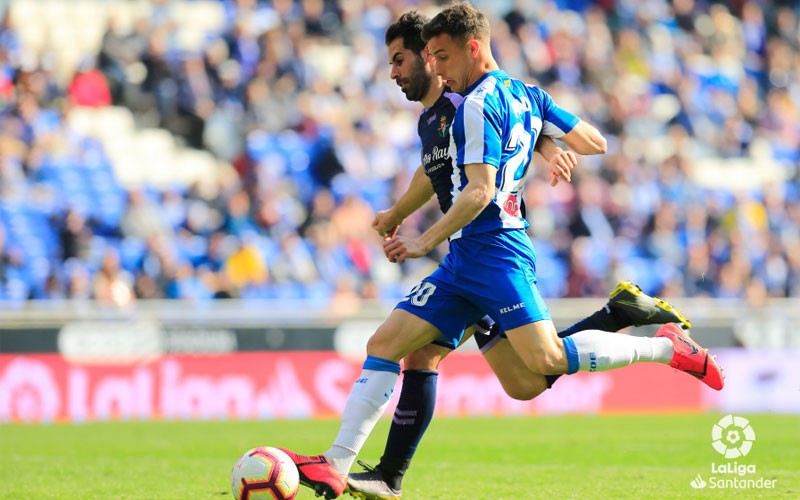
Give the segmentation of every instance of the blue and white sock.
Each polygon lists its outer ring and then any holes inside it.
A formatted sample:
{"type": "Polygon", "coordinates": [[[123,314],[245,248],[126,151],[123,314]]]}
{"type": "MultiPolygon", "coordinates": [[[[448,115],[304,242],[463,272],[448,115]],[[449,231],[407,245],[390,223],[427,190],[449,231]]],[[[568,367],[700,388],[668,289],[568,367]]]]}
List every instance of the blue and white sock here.
{"type": "MultiPolygon", "coordinates": [[[[607,304],[605,307],[565,329],[558,332],[559,338],[563,338],[568,337],[580,331],[590,330],[615,331],[629,325],[624,325],[611,314],[612,310],[607,304]]],[[[545,375],[548,388],[552,388],[553,384],[564,374],[557,374],[553,375],[545,375]]]]}
{"type": "Polygon", "coordinates": [[[400,365],[395,362],[369,355],[364,363],[361,375],[356,381],[342,413],[340,430],[330,449],[324,453],[331,465],[342,475],[347,475],[356,457],[376,423],[387,407],[393,392],[395,384],[400,372],[400,365]]]}
{"type": "Polygon", "coordinates": [[[668,338],[659,337],[655,338],[626,335],[619,335],[614,333],[596,330],[584,330],[563,338],[568,364],[568,373],[574,373],[578,371],[605,371],[630,365],[639,362],[655,362],[667,364],[671,361],[673,354],[672,342],[668,338]]]}

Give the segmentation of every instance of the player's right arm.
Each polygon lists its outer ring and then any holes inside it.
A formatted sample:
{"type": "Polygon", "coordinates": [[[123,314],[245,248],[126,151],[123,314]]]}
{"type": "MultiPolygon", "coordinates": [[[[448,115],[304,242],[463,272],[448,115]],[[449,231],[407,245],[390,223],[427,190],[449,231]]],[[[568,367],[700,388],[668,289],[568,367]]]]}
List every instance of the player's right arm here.
{"type": "Polygon", "coordinates": [[[416,170],[408,189],[392,207],[377,213],[372,223],[372,228],[382,236],[393,236],[400,224],[410,215],[420,208],[432,198],[434,194],[434,190],[431,182],[429,178],[425,173],[422,164],[416,170]]]}
{"type": "Polygon", "coordinates": [[[607,142],[604,136],[595,127],[583,120],[580,120],[571,131],[560,138],[566,145],[579,154],[585,155],[604,154],[607,150],[607,142]]]}

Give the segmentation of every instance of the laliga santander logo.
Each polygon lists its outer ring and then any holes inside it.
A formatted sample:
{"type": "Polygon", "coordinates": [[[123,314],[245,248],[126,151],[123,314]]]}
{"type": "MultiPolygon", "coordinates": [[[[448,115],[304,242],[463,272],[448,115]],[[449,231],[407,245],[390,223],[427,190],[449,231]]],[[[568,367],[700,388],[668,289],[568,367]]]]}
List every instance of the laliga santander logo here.
{"type": "MultiPolygon", "coordinates": [[[[762,476],[756,477],[757,469],[755,464],[747,464],[736,461],[727,461],[719,464],[712,462],[710,470],[711,474],[706,481],[699,473],[689,484],[694,489],[702,489],[707,487],[711,489],[775,489],[777,480],[762,476]]],[[[746,418],[730,415],[726,415],[712,427],[712,447],[727,459],[734,459],[748,455],[756,438],[755,433],[749,422],[746,418]]]]}
{"type": "Polygon", "coordinates": [[[742,417],[727,415],[712,427],[712,445],[715,450],[726,458],[732,459],[746,456],[750,452],[752,445],[756,438],[755,433],[748,420],[742,417]]]}

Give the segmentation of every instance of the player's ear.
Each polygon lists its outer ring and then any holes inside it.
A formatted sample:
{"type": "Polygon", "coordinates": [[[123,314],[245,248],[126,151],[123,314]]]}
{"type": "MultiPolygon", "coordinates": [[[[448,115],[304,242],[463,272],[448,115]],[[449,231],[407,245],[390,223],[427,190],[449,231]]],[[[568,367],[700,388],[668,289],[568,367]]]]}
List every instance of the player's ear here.
{"type": "Polygon", "coordinates": [[[476,39],[470,39],[467,43],[467,47],[469,51],[471,58],[475,59],[478,57],[480,49],[480,42],[476,39]]]}
{"type": "Polygon", "coordinates": [[[425,45],[422,50],[420,54],[420,57],[426,62],[432,62],[433,58],[433,57],[427,45],[425,45]]]}

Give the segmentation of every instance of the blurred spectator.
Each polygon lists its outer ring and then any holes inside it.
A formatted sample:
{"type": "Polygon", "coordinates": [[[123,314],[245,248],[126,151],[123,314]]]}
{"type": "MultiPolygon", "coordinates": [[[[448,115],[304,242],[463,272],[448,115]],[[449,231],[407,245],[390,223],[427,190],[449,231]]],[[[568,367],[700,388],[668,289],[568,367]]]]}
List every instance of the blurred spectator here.
{"type": "Polygon", "coordinates": [[[119,255],[115,250],[109,249],[104,254],[100,268],[95,276],[93,286],[93,294],[95,299],[100,303],[121,306],[129,305],[135,299],[132,287],[132,278],[124,271],[120,268],[119,255]]]}
{"type": "Polygon", "coordinates": [[[265,265],[264,260],[257,248],[250,244],[244,243],[230,255],[225,263],[224,273],[229,279],[231,285],[239,289],[250,287],[257,288],[266,284],[269,277],[269,272],[265,265]]]}
{"type": "Polygon", "coordinates": [[[127,209],[120,222],[120,229],[123,236],[141,239],[145,240],[155,235],[162,233],[171,234],[172,232],[167,220],[165,220],[160,207],[156,204],[149,200],[146,193],[140,190],[129,192],[128,205],[127,209]]]}
{"type": "Polygon", "coordinates": [[[95,67],[94,62],[89,59],[89,57],[85,57],[80,63],[74,76],[68,87],[67,94],[73,104],[81,106],[94,107],[99,107],[111,105],[111,94],[105,76],[100,70],[95,67]]]}
{"type": "Polygon", "coordinates": [[[338,280],[329,303],[329,307],[332,312],[338,316],[343,317],[351,316],[359,311],[361,303],[361,296],[358,292],[357,287],[357,281],[352,275],[342,274],[338,280]]]}
{"type": "Polygon", "coordinates": [[[170,277],[166,286],[166,298],[186,300],[205,300],[213,297],[213,291],[207,286],[207,282],[200,277],[189,262],[180,262],[174,270],[174,274],[170,277]]]}
{"type": "MultiPolygon", "coordinates": [[[[238,0],[219,3],[219,17],[201,28],[175,16],[170,2],[144,3],[131,20],[111,15],[102,20],[94,55],[63,47],[26,45],[37,32],[13,15],[22,3],[11,2],[0,26],[0,299],[92,297],[114,303],[163,297],[197,300],[236,297],[316,299],[342,312],[353,311],[363,297],[397,299],[431,262],[426,258],[397,267],[386,262],[370,224],[374,211],[385,208],[406,186],[420,159],[415,125],[420,108],[405,99],[387,75],[383,34],[387,25],[408,7],[434,13],[441,2],[355,2],[238,0]],[[72,128],[82,109],[63,105],[62,97],[79,106],[125,106],[135,127],[164,127],[188,147],[207,150],[220,162],[233,165],[239,178],[178,185],[163,182],[163,171],[183,168],[171,152],[139,163],[135,145],[123,148],[124,131],[72,128]],[[81,134],[112,137],[100,146],[81,134]],[[74,60],[76,65],[64,74],[58,68],[74,60]]],[[[526,200],[543,294],[569,297],[601,295],[619,278],[635,279],[651,294],[762,298],[800,295],[800,33],[796,3],[763,1],[533,2],[474,0],[490,14],[499,63],[514,76],[545,87],[558,102],[600,127],[609,139],[608,155],[581,158],[572,184],[549,188],[541,162],[531,178],[526,200]]],[[[403,223],[405,234],[419,232],[440,215],[433,203],[403,223]]]]}
{"type": "Polygon", "coordinates": [[[84,216],[74,210],[68,210],[65,216],[64,224],[60,230],[60,245],[62,252],[62,257],[65,261],[74,258],[84,260],[89,259],[89,254],[92,235],[92,230],[88,227],[84,216]]]}
{"type": "Polygon", "coordinates": [[[8,281],[8,271],[11,259],[7,251],[5,237],[5,231],[2,225],[0,225],[0,290],[4,289],[8,281]]]}
{"type": "Polygon", "coordinates": [[[93,297],[92,283],[90,271],[84,263],[75,259],[71,259],[65,262],[65,270],[68,278],[67,291],[67,297],[71,299],[89,299],[93,297]]]}

